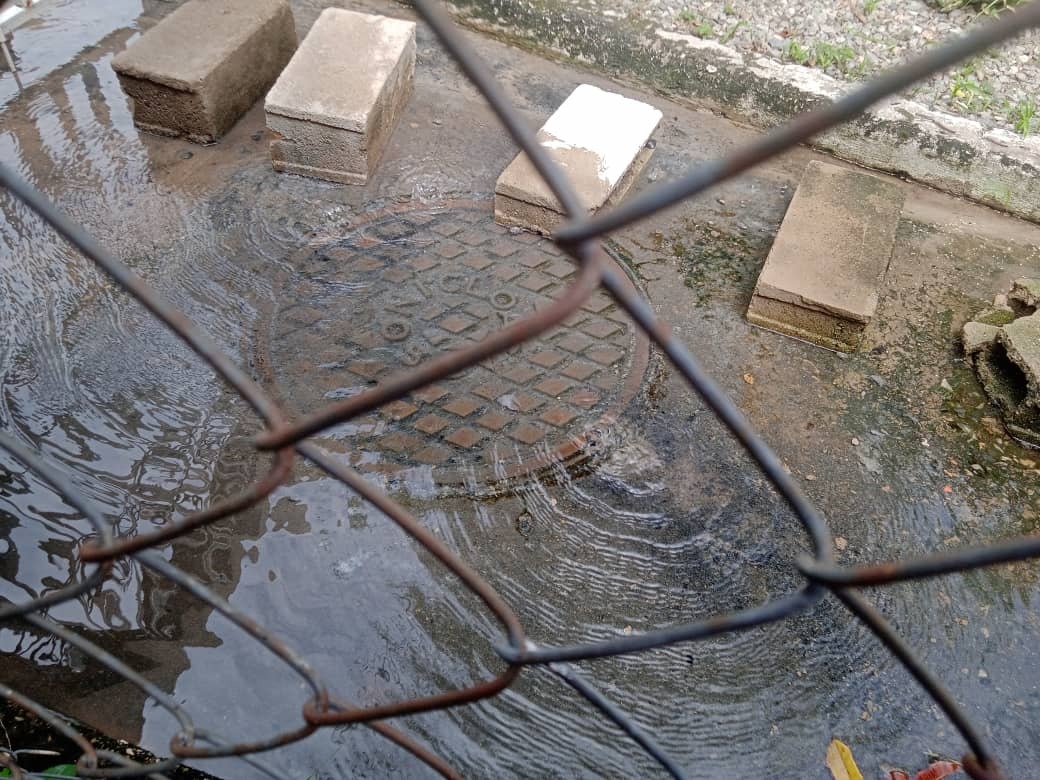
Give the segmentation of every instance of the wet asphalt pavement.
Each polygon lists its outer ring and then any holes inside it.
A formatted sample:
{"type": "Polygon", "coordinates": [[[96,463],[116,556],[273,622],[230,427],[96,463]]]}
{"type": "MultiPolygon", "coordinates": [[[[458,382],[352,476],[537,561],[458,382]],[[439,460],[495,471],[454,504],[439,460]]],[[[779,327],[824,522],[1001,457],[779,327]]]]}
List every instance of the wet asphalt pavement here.
{"type": "MultiPolygon", "coordinates": [[[[841,540],[840,560],[866,562],[1035,531],[1040,456],[1006,437],[957,351],[959,325],[1017,276],[1040,273],[1040,229],[920,188],[908,197],[882,304],[862,353],[848,358],[753,328],[742,319],[755,278],[810,153],[800,149],[699,199],[615,236],[613,253],[800,480],[841,540]]],[[[428,248],[446,239],[426,226],[460,219],[459,201],[490,210],[489,193],[516,148],[425,30],[420,30],[416,91],[376,177],[367,187],[340,187],[271,171],[262,111],[256,106],[224,140],[210,148],[137,133],[108,62],[132,36],[169,8],[165,2],[66,3],[15,35],[24,90],[0,73],[0,160],[18,169],[293,405],[350,393],[366,376],[322,367],[383,347],[340,342],[365,323],[344,318],[329,324],[328,339],[288,340],[287,302],[307,298],[298,285],[301,258],[390,210],[436,216],[409,235],[428,248]],[[334,359],[304,351],[336,347],[334,359]]],[[[601,424],[604,407],[568,407],[596,433],[596,456],[496,482],[496,431],[437,411],[450,425],[423,435],[423,446],[444,446],[463,481],[444,486],[431,463],[402,461],[402,453],[343,426],[321,442],[332,452],[374,465],[366,470],[482,573],[520,614],[534,642],[555,644],[629,634],[750,605],[800,587],[790,563],[808,544],[797,523],[716,422],[655,354],[637,366],[635,334],[623,329],[606,392],[619,399],[617,422],[601,424]],[[441,440],[464,426],[483,436],[476,450],[441,440]],[[640,381],[632,395],[616,389],[633,374],[640,381]]],[[[0,423],[60,465],[123,534],[150,528],[237,491],[266,466],[247,446],[260,425],[183,346],[26,211],[4,196],[0,200],[0,423]]],[[[291,642],[341,697],[374,703],[463,685],[497,670],[497,630],[473,598],[381,515],[317,472],[301,466],[267,504],[173,542],[163,553],[291,642]]],[[[847,741],[868,776],[881,764],[922,766],[925,752],[961,755],[960,738],[893,659],[831,598],[802,617],[741,634],[580,666],[589,677],[658,739],[693,777],[826,777],[822,756],[832,735],[847,741]]],[[[199,725],[230,737],[263,736],[296,723],[307,692],[254,642],[195,600],[137,566],[121,563],[99,594],[51,612],[134,665],[188,706],[199,725]]],[[[871,592],[870,596],[966,706],[1015,777],[1028,777],[1040,756],[1037,663],[1037,564],[1025,564],[871,592]]],[[[586,705],[544,672],[531,669],[501,697],[466,708],[403,719],[401,725],[471,777],[631,777],[653,773],[652,763],[586,705]]],[[[175,728],[170,718],[128,685],[47,637],[9,626],[0,631],[4,680],[110,733],[162,753],[175,728]]],[[[67,581],[84,522],[37,480],[0,459],[0,595],[17,600],[67,581]]],[[[280,778],[418,776],[425,770],[366,729],[336,729],[260,758],[280,778]]],[[[657,149],[639,187],[731,149],[754,134],[713,114],[613,85],[664,110],[657,149]]],[[[611,87],[600,77],[474,37],[511,97],[537,125],[582,81],[611,87]]],[[[486,376],[452,389],[480,404],[473,420],[528,394],[539,401],[526,422],[554,430],[541,418],[555,396],[534,388],[542,375],[485,398],[486,376]]],[[[423,250],[396,255],[400,234],[368,235],[390,268],[422,259],[423,250]]],[[[587,357],[560,344],[583,327],[578,323],[520,358],[553,348],[570,364],[587,357]]],[[[224,778],[256,776],[257,770],[233,760],[199,764],[224,778]]],[[[305,31],[324,3],[295,2],[298,30],[305,31]]],[[[319,280],[352,313],[351,298],[334,271],[319,280]]],[[[413,423],[382,415],[383,434],[413,423]]],[[[359,6],[403,15],[400,6],[370,2],[359,6]]]]}

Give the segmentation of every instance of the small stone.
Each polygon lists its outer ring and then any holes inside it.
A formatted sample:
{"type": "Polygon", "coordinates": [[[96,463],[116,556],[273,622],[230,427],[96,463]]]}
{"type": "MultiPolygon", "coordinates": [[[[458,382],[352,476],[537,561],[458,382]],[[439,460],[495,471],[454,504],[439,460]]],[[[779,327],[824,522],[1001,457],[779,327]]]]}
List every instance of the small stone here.
{"type": "Polygon", "coordinates": [[[887,384],[886,380],[880,375],[871,375],[867,378],[876,385],[880,387],[885,387],[887,384]]]}
{"type": "Polygon", "coordinates": [[[843,551],[847,549],[848,545],[848,540],[840,535],[835,538],[835,546],[839,551],[843,551]]]}
{"type": "Polygon", "coordinates": [[[853,446],[857,446],[860,444],[860,440],[858,438],[854,437],[850,440],[853,446]]]}
{"type": "Polygon", "coordinates": [[[962,333],[962,342],[965,355],[972,355],[991,346],[996,340],[999,333],[999,328],[992,325],[972,321],[965,324],[962,333]]]}
{"type": "Polygon", "coordinates": [[[1034,310],[1040,305],[1040,280],[1036,279],[1018,279],[1014,281],[1012,289],[1007,296],[1007,302],[1013,310],[1017,305],[1020,307],[1028,307],[1034,310]]]}

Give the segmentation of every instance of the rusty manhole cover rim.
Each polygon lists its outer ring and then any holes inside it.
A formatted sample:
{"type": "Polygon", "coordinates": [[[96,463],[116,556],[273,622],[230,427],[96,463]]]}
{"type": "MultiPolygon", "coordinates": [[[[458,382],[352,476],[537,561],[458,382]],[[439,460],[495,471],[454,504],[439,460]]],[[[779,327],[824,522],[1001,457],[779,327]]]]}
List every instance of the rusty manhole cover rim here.
{"type": "MultiPolygon", "coordinates": [[[[548,241],[531,233],[516,234],[494,223],[490,196],[371,204],[345,222],[340,230],[321,228],[290,259],[274,280],[273,305],[261,316],[256,339],[256,365],[262,381],[295,417],[332,403],[335,396],[294,403],[298,395],[312,392],[308,376],[331,365],[321,361],[346,341],[358,359],[375,350],[391,352],[403,365],[388,367],[382,362],[342,359],[339,373],[370,385],[456,346],[446,343],[453,337],[483,338],[477,324],[487,311],[490,331],[503,326],[519,303],[540,309],[573,279],[573,269],[561,266],[571,262],[548,241]],[[336,331],[351,321],[308,303],[344,296],[363,309],[374,298],[386,304],[410,284],[416,286],[416,302],[427,292],[427,310],[389,303],[381,320],[377,314],[362,326],[336,331]],[[414,345],[423,342],[423,319],[445,340],[428,354],[414,345]],[[308,309],[286,334],[276,335],[285,311],[308,309]],[[471,301],[443,308],[424,282],[434,278],[444,299],[471,301]],[[365,288],[365,283],[378,272],[381,281],[365,288]],[[409,227],[399,231],[394,220],[403,220],[409,227]]],[[[605,453],[606,433],[641,389],[649,364],[649,341],[601,290],[579,310],[588,331],[558,336],[566,323],[501,355],[499,361],[521,361],[517,353],[539,347],[536,360],[516,369],[530,384],[539,379],[540,392],[506,392],[499,396],[483,387],[458,389],[470,373],[490,371],[488,361],[441,382],[432,394],[423,388],[362,418],[380,418],[367,441],[353,441],[347,449],[327,432],[312,439],[317,445],[347,454],[358,471],[383,473],[390,483],[417,472],[440,488],[471,495],[497,493],[524,476],[544,476],[562,466],[571,474],[605,453]],[[584,412],[576,406],[546,410],[540,418],[529,418],[524,403],[536,402],[535,394],[552,402],[552,387],[582,386],[588,376],[612,373],[618,378],[609,391],[601,375],[595,388],[611,395],[584,412]],[[414,460],[415,454],[441,459],[444,449],[474,447],[474,431],[491,442],[492,450],[462,451],[438,462],[414,460]],[[599,353],[623,353],[615,365],[583,357],[594,350],[600,332],[615,340],[599,353]],[[560,356],[571,359],[569,375],[541,378],[560,356]],[[445,410],[432,405],[449,395],[465,396],[470,402],[445,410]],[[444,418],[458,413],[467,424],[448,433],[444,418]],[[627,349],[618,344],[620,334],[608,334],[610,322],[621,328],[628,341],[627,349]],[[481,404],[483,429],[473,424],[475,399],[481,404]],[[566,348],[556,349],[545,341],[571,339],[566,348]],[[511,445],[513,454],[501,457],[498,442],[511,445]],[[536,442],[530,437],[540,427],[549,432],[536,442]],[[520,415],[510,422],[503,422],[510,411],[520,415]],[[509,426],[512,439],[501,434],[509,426]]],[[[604,247],[630,284],[637,285],[615,247],[608,243],[604,247]]],[[[364,388],[360,386],[346,389],[347,395],[364,388]]]]}

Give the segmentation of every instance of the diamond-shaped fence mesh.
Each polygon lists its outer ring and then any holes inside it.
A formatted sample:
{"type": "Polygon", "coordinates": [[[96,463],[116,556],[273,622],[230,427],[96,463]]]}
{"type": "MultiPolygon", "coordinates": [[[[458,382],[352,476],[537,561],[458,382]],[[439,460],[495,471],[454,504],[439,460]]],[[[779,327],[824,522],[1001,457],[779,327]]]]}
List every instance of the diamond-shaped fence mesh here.
{"type": "MultiPolygon", "coordinates": [[[[556,166],[436,0],[414,0],[415,8],[480,92],[558,198],[571,219],[553,238],[577,268],[552,301],[533,314],[503,325],[473,346],[424,359],[362,392],[289,422],[287,412],[201,330],[15,173],[0,165],[0,186],[35,212],[182,339],[251,406],[266,427],[254,443],[272,459],[266,476],[243,492],[150,532],[123,537],[82,498],[69,478],[8,432],[0,431],[0,446],[54,489],[91,524],[95,532],[78,546],[80,579],[76,583],[23,603],[0,602],[0,622],[21,620],[68,643],[141,690],[176,719],[181,729],[170,740],[171,757],[158,764],[142,764],[120,754],[95,748],[60,717],[22,693],[0,684],[0,697],[40,717],[82,749],[77,770],[82,777],[161,776],[187,758],[248,756],[300,741],[322,727],[363,723],[447,777],[459,776],[443,759],[390,725],[395,717],[465,705],[499,694],[532,667],[549,671],[586,699],[674,777],[684,772],[624,711],[584,680],[571,663],[639,652],[752,628],[806,611],[831,594],[872,631],[938,705],[966,741],[965,770],[977,780],[1003,777],[998,760],[966,713],[861,593],[861,589],[930,577],[1040,556],[1040,537],[1026,537],[909,560],[854,567],[836,565],[828,525],[762,439],[607,256],[600,242],[607,234],[670,207],[854,117],[870,105],[964,59],[1040,24],[1040,1],[1026,4],[954,41],[935,48],[843,97],[772,131],[728,157],[697,166],[679,179],[655,186],[611,210],[589,218],[563,170],[556,166]],[[609,295],[662,353],[747,452],[801,522],[812,550],[796,563],[805,585],[801,590],[748,609],[649,632],[578,645],[533,644],[511,606],[452,549],[379,488],[308,440],[331,427],[357,418],[498,356],[564,322],[599,290],[609,295]],[[421,698],[364,706],[338,698],[292,647],[195,578],[169,563],[156,549],[173,539],[257,505],[287,480],[296,458],[303,458],[347,486],[387,516],[475,594],[501,627],[501,672],[487,681],[421,698]],[[130,557],[222,614],[274,654],[311,690],[299,720],[277,735],[231,744],[195,728],[190,711],[129,665],[46,615],[49,609],[99,588],[119,558],[130,557]]],[[[24,776],[14,753],[0,750],[0,764],[15,777],[24,776]]]]}

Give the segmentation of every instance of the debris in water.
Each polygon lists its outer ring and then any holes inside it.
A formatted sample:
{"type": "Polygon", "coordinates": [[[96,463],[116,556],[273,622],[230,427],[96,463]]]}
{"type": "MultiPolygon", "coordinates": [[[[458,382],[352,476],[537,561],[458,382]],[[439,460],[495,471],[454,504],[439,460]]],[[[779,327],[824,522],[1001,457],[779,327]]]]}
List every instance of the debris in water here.
{"type": "Polygon", "coordinates": [[[851,751],[846,744],[836,739],[832,739],[827,749],[825,762],[834,780],[863,780],[863,776],[858,767],[852,755],[851,751]]]}

